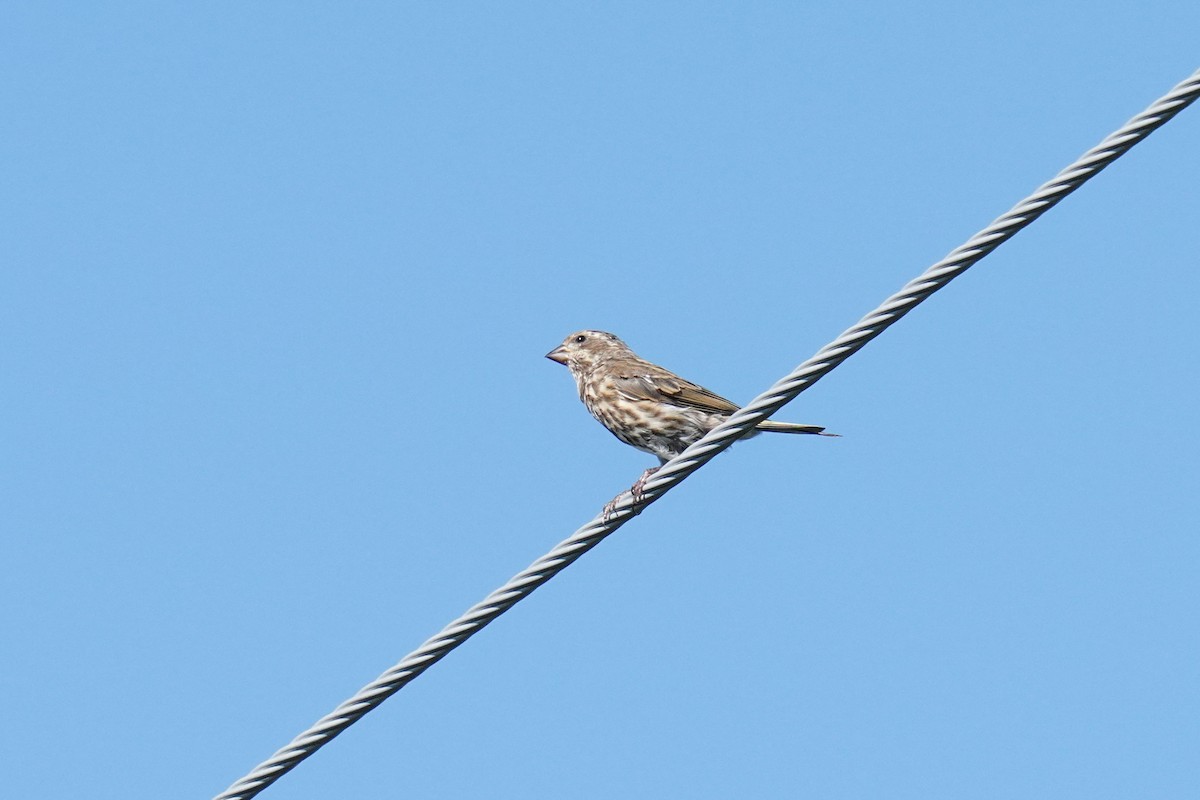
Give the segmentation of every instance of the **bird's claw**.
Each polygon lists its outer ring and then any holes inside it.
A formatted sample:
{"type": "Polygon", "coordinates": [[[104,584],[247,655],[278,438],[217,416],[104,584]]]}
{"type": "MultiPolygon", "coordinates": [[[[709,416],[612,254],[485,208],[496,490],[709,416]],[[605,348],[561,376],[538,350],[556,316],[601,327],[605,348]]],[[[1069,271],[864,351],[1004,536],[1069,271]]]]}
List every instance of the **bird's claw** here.
{"type": "Polygon", "coordinates": [[[645,471],[627,492],[620,493],[605,505],[602,512],[602,521],[608,523],[615,517],[617,504],[627,493],[631,496],[632,510],[635,515],[640,513],[640,507],[644,502],[645,498],[644,491],[647,480],[661,468],[653,467],[645,471]]]}
{"type": "Polygon", "coordinates": [[[647,480],[658,471],[661,467],[653,467],[646,470],[633,485],[630,490],[632,501],[636,507],[640,505],[644,502],[644,491],[647,480]]]}
{"type": "Polygon", "coordinates": [[[625,493],[624,492],[611,499],[604,507],[602,513],[602,521],[606,524],[612,521],[616,513],[616,505],[618,501],[625,493]]]}

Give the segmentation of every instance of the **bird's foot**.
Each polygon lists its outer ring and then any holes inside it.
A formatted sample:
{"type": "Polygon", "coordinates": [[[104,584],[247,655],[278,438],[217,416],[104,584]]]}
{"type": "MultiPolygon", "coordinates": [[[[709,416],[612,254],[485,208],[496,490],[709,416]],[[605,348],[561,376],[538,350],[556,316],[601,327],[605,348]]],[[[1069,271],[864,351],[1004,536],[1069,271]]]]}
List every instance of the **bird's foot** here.
{"type": "Polygon", "coordinates": [[[646,470],[632,486],[630,490],[632,500],[635,506],[641,505],[644,501],[644,491],[647,480],[653,475],[658,472],[661,467],[653,467],[646,470]]]}
{"type": "Polygon", "coordinates": [[[610,522],[615,515],[617,503],[627,494],[629,494],[633,505],[633,514],[641,513],[639,507],[644,501],[644,492],[646,481],[661,468],[654,467],[646,470],[627,492],[622,492],[607,503],[603,508],[602,517],[604,523],[610,522]]]}
{"type": "Polygon", "coordinates": [[[606,524],[612,521],[616,513],[616,503],[625,495],[625,491],[610,500],[604,507],[602,513],[602,522],[606,524]]]}

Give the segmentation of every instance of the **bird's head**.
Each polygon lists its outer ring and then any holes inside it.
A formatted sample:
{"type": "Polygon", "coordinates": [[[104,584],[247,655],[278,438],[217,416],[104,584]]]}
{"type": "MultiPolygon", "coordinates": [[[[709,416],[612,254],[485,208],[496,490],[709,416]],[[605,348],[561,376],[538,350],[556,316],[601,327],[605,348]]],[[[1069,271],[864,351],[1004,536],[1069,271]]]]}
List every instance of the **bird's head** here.
{"type": "Polygon", "coordinates": [[[572,334],[565,339],[563,343],[546,355],[546,358],[567,366],[574,372],[587,371],[605,359],[623,355],[633,355],[622,340],[613,334],[595,330],[584,330],[572,334]]]}

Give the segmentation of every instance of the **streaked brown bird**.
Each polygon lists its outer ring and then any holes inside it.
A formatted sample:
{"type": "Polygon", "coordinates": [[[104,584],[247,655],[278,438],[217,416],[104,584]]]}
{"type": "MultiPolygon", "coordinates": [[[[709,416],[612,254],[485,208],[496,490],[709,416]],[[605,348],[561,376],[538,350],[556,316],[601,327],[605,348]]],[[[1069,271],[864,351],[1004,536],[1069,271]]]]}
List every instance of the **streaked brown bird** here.
{"type": "MultiPolygon", "coordinates": [[[[591,414],[621,441],[658,457],[661,466],[727,419],[739,407],[724,398],[636,355],[621,339],[610,333],[594,330],[583,330],[570,335],[545,357],[568,367],[576,383],[580,397],[591,414]]],[[[820,426],[764,421],[749,436],[762,432],[830,435],[820,426]]],[[[645,482],[659,467],[646,471],[633,487],[634,500],[638,503],[645,482]]]]}

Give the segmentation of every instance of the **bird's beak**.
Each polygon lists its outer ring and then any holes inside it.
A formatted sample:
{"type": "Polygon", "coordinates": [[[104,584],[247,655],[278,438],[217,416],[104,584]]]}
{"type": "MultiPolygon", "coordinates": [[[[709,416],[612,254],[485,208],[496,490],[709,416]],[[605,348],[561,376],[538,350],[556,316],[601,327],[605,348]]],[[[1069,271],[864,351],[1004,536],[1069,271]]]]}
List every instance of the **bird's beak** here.
{"type": "Polygon", "coordinates": [[[545,357],[560,364],[566,365],[568,360],[567,354],[565,349],[562,345],[547,353],[545,357]]]}

